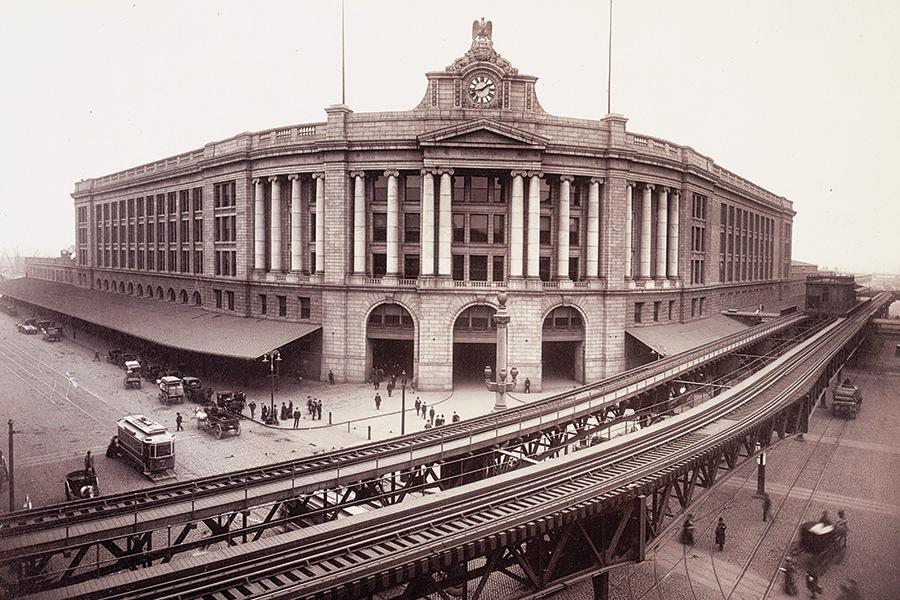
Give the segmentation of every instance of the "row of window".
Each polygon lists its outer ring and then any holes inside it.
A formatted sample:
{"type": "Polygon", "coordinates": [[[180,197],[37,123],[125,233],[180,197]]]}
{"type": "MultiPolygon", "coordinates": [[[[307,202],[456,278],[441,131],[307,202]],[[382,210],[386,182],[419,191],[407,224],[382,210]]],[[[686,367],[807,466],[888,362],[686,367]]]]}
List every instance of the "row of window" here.
{"type": "Polygon", "coordinates": [[[124,268],[141,270],[190,273],[203,274],[203,250],[178,250],[128,250],[122,249],[97,250],[98,265],[113,268],[124,268]]]}
{"type": "MultiPolygon", "coordinates": [[[[144,297],[146,288],[146,298],[176,302],[176,300],[183,304],[189,304],[189,292],[183,288],[177,296],[174,288],[170,288],[165,293],[161,285],[154,288],[150,283],[145,287],[141,284],[135,285],[131,282],[126,283],[122,281],[109,280],[97,278],[95,282],[95,289],[114,292],[131,295],[136,295],[140,297],[144,297]]],[[[199,291],[194,291],[190,296],[190,302],[195,306],[202,306],[202,298],[199,291]]]]}
{"type": "MultiPolygon", "coordinates": [[[[509,199],[509,177],[492,175],[456,175],[452,177],[451,191],[451,200],[453,204],[469,203],[476,204],[507,203],[509,199]]],[[[422,198],[422,177],[417,174],[400,175],[398,183],[398,199],[402,202],[420,202],[422,198]]],[[[388,194],[388,178],[382,175],[372,178],[372,202],[386,202],[388,194]]],[[[539,200],[543,203],[551,203],[558,195],[558,186],[552,186],[548,179],[540,179],[539,200]]],[[[586,184],[582,181],[575,181],[570,188],[570,201],[572,206],[579,207],[586,196],[585,190],[586,184]]],[[[435,194],[439,194],[439,186],[436,181],[435,194]]]]}
{"type": "MultiPolygon", "coordinates": [[[[691,318],[702,316],[705,310],[705,305],[706,297],[691,298],[691,310],[690,314],[691,318]]],[[[651,316],[653,322],[658,322],[663,319],[664,301],[654,301],[652,304],[652,312],[651,316]]],[[[644,322],[644,314],[645,302],[634,302],[634,323],[640,323],[644,322]]],[[[669,300],[665,306],[667,320],[670,321],[678,317],[675,313],[676,305],[676,300],[669,300]]]]}
{"type": "MultiPolygon", "coordinates": [[[[298,318],[307,320],[311,318],[311,299],[308,297],[297,297],[298,314],[298,318]]],[[[287,305],[287,296],[281,295],[275,295],[275,300],[277,311],[277,316],[282,317],[287,317],[288,308],[287,305]]],[[[269,296],[266,294],[259,294],[258,299],[260,310],[260,314],[265,315],[269,314],[269,304],[268,300],[269,296]]],[[[219,294],[217,297],[217,303],[220,299],[219,294]]],[[[217,308],[222,308],[218,304],[217,308]]],[[[217,292],[220,290],[213,290],[217,292]]]]}
{"type": "Polygon", "coordinates": [[[750,281],[773,278],[774,245],[774,220],[757,213],[723,203],[720,208],[720,280],[724,282],[739,281],[750,281]]]}

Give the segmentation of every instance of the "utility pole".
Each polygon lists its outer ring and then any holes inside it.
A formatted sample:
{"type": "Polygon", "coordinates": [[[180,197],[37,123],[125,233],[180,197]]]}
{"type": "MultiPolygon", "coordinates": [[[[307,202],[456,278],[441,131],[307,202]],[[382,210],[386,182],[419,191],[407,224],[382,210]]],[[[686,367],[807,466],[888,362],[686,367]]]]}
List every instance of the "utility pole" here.
{"type": "Polygon", "coordinates": [[[611,72],[612,62],[611,58],[612,54],[612,37],[613,15],[613,0],[610,0],[609,9],[609,25],[608,48],[608,99],[607,114],[611,114],[611,72]]]}
{"type": "Polygon", "coordinates": [[[9,479],[9,512],[15,512],[15,499],[14,464],[14,437],[13,420],[9,418],[8,423],[8,457],[9,479]]]}

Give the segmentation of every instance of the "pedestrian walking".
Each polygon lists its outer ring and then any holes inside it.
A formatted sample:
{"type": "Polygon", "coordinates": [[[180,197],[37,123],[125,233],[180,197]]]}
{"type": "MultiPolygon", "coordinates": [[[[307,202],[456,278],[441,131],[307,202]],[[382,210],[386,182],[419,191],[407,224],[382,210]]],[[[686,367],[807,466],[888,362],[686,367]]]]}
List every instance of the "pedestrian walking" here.
{"type": "Polygon", "coordinates": [[[312,416],[313,412],[313,403],[312,398],[309,394],[307,397],[307,409],[308,415],[312,416]]]}
{"type": "Polygon", "coordinates": [[[90,450],[88,450],[84,458],[84,467],[85,477],[89,478],[93,476],[95,472],[94,467],[94,459],[90,450]]]}
{"type": "Polygon", "coordinates": [[[417,416],[419,416],[420,411],[422,404],[422,403],[419,397],[417,397],[414,404],[417,416]]]}
{"type": "Polygon", "coordinates": [[[808,570],[806,573],[806,585],[807,589],[810,593],[810,598],[815,599],[822,593],[823,589],[821,585],[819,585],[818,578],[818,574],[813,570],[808,570]]]}
{"type": "Polygon", "coordinates": [[[265,423],[266,421],[268,408],[265,404],[261,405],[261,421],[265,423]]]}
{"type": "Polygon", "coordinates": [[[316,399],[316,416],[317,420],[321,420],[322,418],[322,401],[318,399],[316,399]]]}
{"type": "Polygon", "coordinates": [[[724,547],[725,539],[725,534],[727,527],[724,521],[723,517],[719,517],[717,525],[715,531],[715,542],[718,547],[719,551],[723,551],[724,547]]]}
{"type": "Polygon", "coordinates": [[[334,377],[333,370],[330,369],[328,373],[328,382],[331,386],[335,383],[334,377]]]}
{"type": "Polygon", "coordinates": [[[251,416],[251,420],[255,419],[254,418],[254,414],[256,407],[257,406],[255,402],[251,400],[248,406],[249,406],[251,416]]]}
{"type": "Polygon", "coordinates": [[[394,388],[394,384],[393,381],[389,381],[389,382],[386,387],[387,392],[389,397],[393,396],[392,395],[392,392],[394,388]]]}
{"type": "Polygon", "coordinates": [[[380,410],[380,406],[382,401],[381,397],[379,393],[376,393],[374,397],[374,401],[376,409],[376,410],[380,410]]]}
{"type": "Polygon", "coordinates": [[[694,546],[694,533],[693,514],[688,514],[683,523],[679,542],[687,546],[694,546]]]}
{"type": "Polygon", "coordinates": [[[294,411],[293,401],[289,401],[288,406],[288,413],[289,417],[293,415],[294,411]]]}
{"type": "Polygon", "coordinates": [[[524,383],[524,392],[526,393],[530,393],[530,389],[531,385],[530,378],[526,377],[524,383]]]}
{"type": "Polygon", "coordinates": [[[294,429],[298,429],[299,427],[300,417],[301,419],[302,414],[299,408],[296,408],[293,413],[294,421],[294,429]]]}
{"type": "Polygon", "coordinates": [[[459,415],[458,415],[456,411],[454,411],[452,417],[452,422],[454,423],[458,423],[461,419],[459,415]]]}
{"type": "Polygon", "coordinates": [[[785,560],[784,566],[780,567],[780,570],[784,573],[783,592],[789,596],[795,596],[797,593],[796,583],[794,579],[794,575],[795,569],[793,560],[789,555],[785,560]]]}
{"type": "Polygon", "coordinates": [[[183,422],[183,418],[180,412],[176,412],[176,431],[183,431],[182,422],[183,422]]]}
{"type": "Polygon", "coordinates": [[[429,410],[429,421],[433,424],[434,424],[435,412],[433,405],[429,410]]]}
{"type": "Polygon", "coordinates": [[[763,522],[767,521],[768,517],[771,516],[771,498],[767,493],[763,495],[763,522]]]}
{"type": "Polygon", "coordinates": [[[96,362],[101,362],[100,353],[95,351],[93,361],[96,362]]]}

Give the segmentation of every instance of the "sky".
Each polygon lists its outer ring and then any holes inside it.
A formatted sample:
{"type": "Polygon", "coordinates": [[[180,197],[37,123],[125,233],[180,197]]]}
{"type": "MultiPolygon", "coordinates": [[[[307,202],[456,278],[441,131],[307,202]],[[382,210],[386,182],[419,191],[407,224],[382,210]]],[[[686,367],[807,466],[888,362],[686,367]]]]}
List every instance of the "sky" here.
{"type": "MultiPolygon", "coordinates": [[[[0,247],[51,256],[74,242],[73,182],[110,173],[202,147],[206,143],[244,132],[325,120],[324,107],[340,102],[340,0],[304,1],[24,1],[0,0],[0,134],[3,140],[0,179],[0,247]]],[[[897,176],[900,152],[900,2],[859,1],[616,0],[613,14],[612,111],[628,117],[627,130],[686,144],[726,168],[795,203],[794,259],[852,271],[900,272],[900,207],[897,176]]],[[[536,92],[544,109],[554,115],[598,119],[606,115],[609,6],[605,1],[430,1],[346,0],[346,104],[355,112],[411,110],[424,97],[426,72],[442,70],[470,47],[472,20],[491,19],[495,49],[523,73],[539,77],[536,92]]]]}

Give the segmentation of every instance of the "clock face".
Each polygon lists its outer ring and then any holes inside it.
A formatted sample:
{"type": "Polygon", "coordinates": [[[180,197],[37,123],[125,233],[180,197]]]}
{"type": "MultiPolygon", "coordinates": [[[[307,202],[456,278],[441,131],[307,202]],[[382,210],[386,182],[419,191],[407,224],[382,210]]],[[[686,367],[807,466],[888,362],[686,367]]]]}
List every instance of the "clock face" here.
{"type": "Polygon", "coordinates": [[[493,79],[490,75],[481,73],[476,75],[469,80],[468,91],[471,101],[476,105],[488,105],[496,98],[496,85],[493,79]]]}

